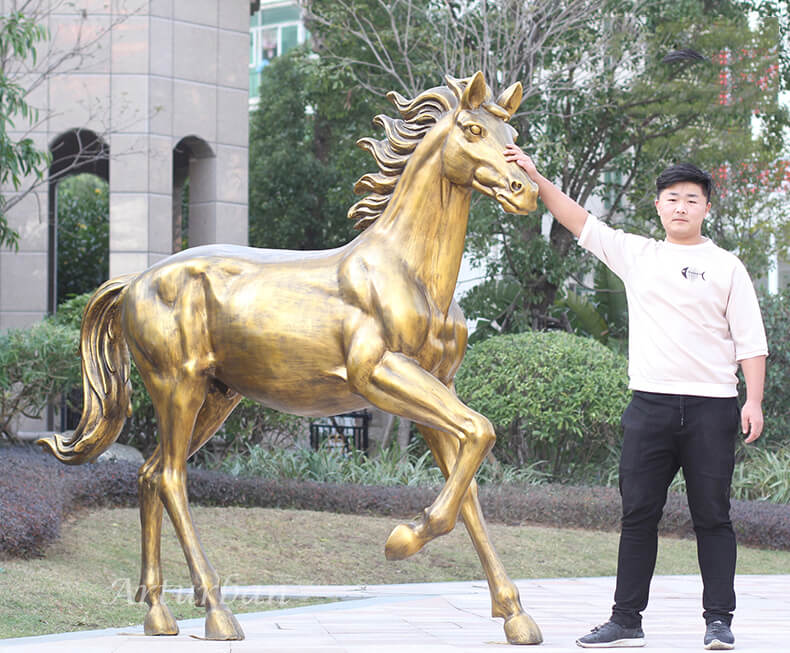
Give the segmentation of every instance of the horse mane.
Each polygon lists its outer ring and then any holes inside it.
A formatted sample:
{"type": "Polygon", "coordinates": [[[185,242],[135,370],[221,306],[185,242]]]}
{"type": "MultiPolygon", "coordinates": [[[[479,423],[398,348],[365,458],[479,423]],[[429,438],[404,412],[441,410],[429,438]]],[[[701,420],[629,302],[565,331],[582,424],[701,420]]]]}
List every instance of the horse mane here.
{"type": "Polygon", "coordinates": [[[374,118],[373,123],[385,129],[386,139],[361,138],[356,144],[371,153],[379,168],[379,172],[366,174],[357,181],[354,187],[355,194],[371,193],[351,206],[348,212],[348,218],[356,220],[354,228],[362,230],[371,225],[385,210],[409,158],[426,134],[446,112],[456,107],[465,88],[472,78],[456,79],[446,76],[448,86],[439,86],[423,92],[411,101],[394,91],[390,91],[386,96],[400,112],[402,118],[393,118],[381,113],[374,118]]]}

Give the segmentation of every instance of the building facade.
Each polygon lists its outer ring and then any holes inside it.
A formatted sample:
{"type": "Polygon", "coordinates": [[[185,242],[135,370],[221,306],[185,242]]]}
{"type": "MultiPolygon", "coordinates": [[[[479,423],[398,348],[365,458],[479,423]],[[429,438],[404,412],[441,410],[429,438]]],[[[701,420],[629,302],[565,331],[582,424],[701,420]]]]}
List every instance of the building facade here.
{"type": "MultiPolygon", "coordinates": [[[[29,92],[27,102],[39,111],[36,123],[17,125],[17,136],[29,134],[38,148],[51,152],[52,160],[46,181],[8,211],[9,225],[20,234],[18,251],[0,248],[0,330],[27,326],[57,308],[56,286],[57,268],[57,182],[71,174],[90,172],[109,181],[109,277],[143,270],[182,247],[182,189],[188,178],[188,245],[221,242],[247,244],[249,72],[245,55],[249,47],[251,3],[245,0],[41,0],[34,5],[51,37],[40,46],[38,63],[23,80],[41,80],[29,92]],[[66,56],[65,63],[45,75],[41,72],[66,56]],[[80,56],[67,58],[77,48],[80,56]]],[[[16,10],[16,0],[0,0],[0,12],[16,10]]]]}
{"type": "Polygon", "coordinates": [[[294,0],[261,0],[259,9],[252,13],[250,20],[249,83],[250,107],[255,108],[259,100],[260,74],[274,57],[282,55],[307,40],[308,34],[303,24],[301,10],[294,0]]]}

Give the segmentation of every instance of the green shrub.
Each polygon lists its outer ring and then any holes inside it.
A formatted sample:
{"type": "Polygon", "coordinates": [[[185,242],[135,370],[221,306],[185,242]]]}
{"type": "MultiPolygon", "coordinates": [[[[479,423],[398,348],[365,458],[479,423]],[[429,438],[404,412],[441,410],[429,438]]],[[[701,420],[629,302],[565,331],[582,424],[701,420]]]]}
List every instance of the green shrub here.
{"type": "MultiPolygon", "coordinates": [[[[421,448],[421,443],[415,440],[403,452],[396,443],[378,452],[376,457],[369,457],[355,450],[346,456],[324,446],[316,450],[306,448],[274,449],[258,445],[249,446],[245,452],[236,452],[224,459],[216,468],[236,476],[251,476],[265,478],[383,486],[390,487],[399,485],[433,487],[443,485],[444,479],[430,452],[421,448]]],[[[481,485],[495,483],[518,483],[524,485],[531,485],[547,482],[546,475],[538,469],[538,465],[519,467],[504,465],[494,465],[486,458],[478,471],[476,478],[481,485]]]]}
{"type": "MultiPolygon", "coordinates": [[[[731,497],[739,500],[785,504],[790,504],[790,447],[781,447],[777,449],[768,449],[753,445],[741,445],[738,450],[732,478],[731,497]]],[[[670,491],[681,493],[686,493],[686,482],[680,471],[671,484],[670,491]]]]}
{"type": "Polygon", "coordinates": [[[765,449],[754,445],[743,446],[734,469],[732,487],[732,496],[737,499],[767,501],[786,504],[790,502],[790,447],[786,447],[776,450],[765,449]]]}
{"type": "Polygon", "coordinates": [[[0,434],[13,439],[15,435],[13,422],[21,416],[40,418],[47,405],[69,388],[80,382],[80,363],[77,355],[78,345],[78,333],[73,329],[45,321],[26,329],[16,329],[0,334],[0,434]]]}
{"type": "Polygon", "coordinates": [[[239,476],[254,476],[273,479],[283,479],[332,483],[353,483],[384,486],[407,485],[437,486],[443,483],[443,477],[434,463],[429,451],[417,456],[412,445],[402,456],[398,445],[394,445],[381,451],[377,457],[371,458],[355,449],[348,454],[339,453],[327,446],[322,446],[317,450],[301,447],[286,449],[275,449],[255,444],[243,452],[237,452],[225,459],[220,466],[221,470],[239,476]]]}
{"type": "Polygon", "coordinates": [[[287,448],[295,443],[300,431],[308,431],[308,422],[303,418],[271,409],[249,399],[244,398],[227,419],[210,444],[217,455],[245,452],[252,446],[262,446],[268,448],[287,448]]]}
{"type": "Polygon", "coordinates": [[[790,445],[790,361],[790,288],[779,294],[760,297],[760,303],[768,341],[769,355],[767,363],[764,405],[763,407],[765,422],[764,440],[775,446],[790,445]]]}
{"type": "Polygon", "coordinates": [[[540,460],[548,461],[548,473],[561,481],[586,467],[605,460],[619,441],[621,415],[628,401],[626,359],[592,339],[561,332],[527,332],[491,338],[470,348],[456,378],[456,388],[461,399],[491,420],[499,438],[494,450],[498,458],[515,466],[540,460]]]}
{"type": "Polygon", "coordinates": [[[82,317],[85,309],[94,291],[90,291],[73,297],[59,304],[56,313],[45,318],[48,322],[80,331],[82,317]]]}

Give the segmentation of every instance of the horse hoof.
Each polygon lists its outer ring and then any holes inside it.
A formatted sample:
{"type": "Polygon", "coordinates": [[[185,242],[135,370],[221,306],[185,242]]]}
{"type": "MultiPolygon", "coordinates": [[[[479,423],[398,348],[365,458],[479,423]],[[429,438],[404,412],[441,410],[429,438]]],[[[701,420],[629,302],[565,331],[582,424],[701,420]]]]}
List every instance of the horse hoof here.
{"type": "Polygon", "coordinates": [[[424,544],[417,536],[414,531],[414,527],[406,524],[400,524],[392,531],[385,544],[385,555],[387,560],[402,560],[412,555],[420,550],[424,544]]]}
{"type": "Polygon", "coordinates": [[[205,623],[205,637],[209,640],[242,640],[245,638],[243,630],[234,615],[223,604],[223,606],[208,610],[205,623]]]}
{"type": "Polygon", "coordinates": [[[149,608],[144,621],[144,634],[156,636],[163,635],[171,636],[178,635],[179,631],[178,625],[166,605],[158,603],[149,608]]]}
{"type": "Polygon", "coordinates": [[[508,643],[518,645],[534,645],[542,643],[543,639],[540,629],[531,617],[525,613],[521,613],[507,619],[504,624],[504,628],[508,643]]]}

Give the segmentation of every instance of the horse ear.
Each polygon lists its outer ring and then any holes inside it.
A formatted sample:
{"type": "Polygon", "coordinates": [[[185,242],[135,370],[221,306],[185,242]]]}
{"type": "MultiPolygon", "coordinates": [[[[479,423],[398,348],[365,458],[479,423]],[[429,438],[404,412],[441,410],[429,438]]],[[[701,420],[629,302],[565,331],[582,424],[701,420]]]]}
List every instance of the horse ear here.
{"type": "Polygon", "coordinates": [[[506,110],[511,117],[512,117],[520,105],[522,100],[523,90],[520,82],[517,82],[501,93],[495,103],[506,110]]]}
{"type": "Polygon", "coordinates": [[[461,99],[461,106],[468,109],[477,109],[486,99],[488,93],[488,89],[482,72],[478,71],[471,79],[466,88],[461,99]]]}

